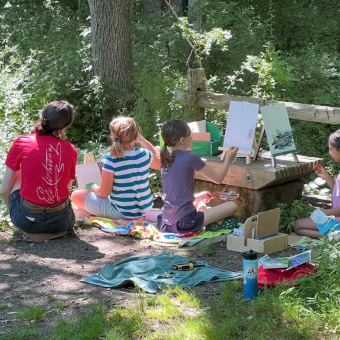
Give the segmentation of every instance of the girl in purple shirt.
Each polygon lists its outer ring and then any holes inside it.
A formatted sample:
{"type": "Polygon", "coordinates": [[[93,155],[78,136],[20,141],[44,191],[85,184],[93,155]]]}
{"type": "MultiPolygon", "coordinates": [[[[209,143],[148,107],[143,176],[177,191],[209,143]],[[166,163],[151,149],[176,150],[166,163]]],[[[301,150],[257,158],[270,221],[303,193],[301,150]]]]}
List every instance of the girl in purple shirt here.
{"type": "MultiPolygon", "coordinates": [[[[335,219],[340,222],[340,173],[337,177],[336,180],[326,171],[324,167],[319,164],[315,165],[315,173],[320,177],[324,179],[332,191],[332,209],[321,209],[327,216],[335,216],[335,219]]],[[[297,220],[293,228],[297,235],[306,236],[313,238],[318,238],[322,236],[317,226],[310,217],[297,220]]],[[[338,130],[331,134],[329,138],[329,155],[333,158],[335,162],[340,162],[340,130],[338,130]]]]}
{"type": "Polygon", "coordinates": [[[163,232],[179,233],[200,231],[208,224],[221,220],[236,213],[238,209],[237,205],[234,201],[225,203],[215,207],[202,211],[197,211],[194,204],[195,200],[194,191],[194,179],[195,171],[197,171],[211,181],[219,184],[223,180],[227,173],[230,165],[237,155],[238,150],[237,146],[227,155],[222,166],[217,172],[205,163],[198,155],[194,154],[190,151],[192,140],[191,131],[187,123],[181,120],[173,120],[167,122],[163,125],[161,133],[164,144],[161,150],[161,170],[163,190],[162,198],[164,202],[162,213],[157,218],[157,227],[163,232]],[[171,147],[171,153],[167,148],[171,147]]]}

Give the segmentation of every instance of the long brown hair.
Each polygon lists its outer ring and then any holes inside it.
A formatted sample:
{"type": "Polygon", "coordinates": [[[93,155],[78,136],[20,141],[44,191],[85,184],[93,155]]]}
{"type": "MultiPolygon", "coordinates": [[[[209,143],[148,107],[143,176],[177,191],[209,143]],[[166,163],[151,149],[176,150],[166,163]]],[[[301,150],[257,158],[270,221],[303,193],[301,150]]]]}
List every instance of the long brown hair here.
{"type": "Polygon", "coordinates": [[[173,119],[167,122],[163,125],[161,130],[161,134],[164,144],[160,151],[161,167],[165,169],[167,168],[171,168],[171,164],[172,164],[175,158],[174,154],[169,152],[168,147],[174,147],[180,139],[180,138],[189,136],[191,132],[190,128],[186,122],[182,120],[173,119]]]}
{"type": "Polygon", "coordinates": [[[113,119],[110,123],[109,127],[111,132],[112,144],[110,151],[110,156],[120,158],[124,156],[122,145],[123,144],[129,143],[137,138],[141,134],[141,130],[138,124],[133,118],[129,117],[120,117],[113,119]]]}
{"type": "Polygon", "coordinates": [[[66,101],[55,101],[50,103],[44,108],[42,112],[40,121],[35,123],[34,129],[39,136],[50,135],[54,135],[54,131],[60,133],[68,127],[73,123],[74,115],[74,107],[66,101]]]}

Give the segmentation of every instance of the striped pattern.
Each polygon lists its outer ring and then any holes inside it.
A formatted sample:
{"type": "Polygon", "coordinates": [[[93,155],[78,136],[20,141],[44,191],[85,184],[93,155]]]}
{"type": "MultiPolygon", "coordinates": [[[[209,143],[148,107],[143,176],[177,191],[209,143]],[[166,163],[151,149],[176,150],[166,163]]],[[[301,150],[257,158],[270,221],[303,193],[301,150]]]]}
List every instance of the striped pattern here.
{"type": "Polygon", "coordinates": [[[136,148],[132,151],[124,151],[125,158],[112,158],[108,155],[105,156],[103,167],[103,170],[114,174],[114,182],[112,191],[110,195],[110,201],[128,220],[136,217],[140,217],[142,214],[151,209],[153,202],[152,196],[149,184],[149,173],[150,165],[153,156],[151,152],[144,149],[136,148]]]}

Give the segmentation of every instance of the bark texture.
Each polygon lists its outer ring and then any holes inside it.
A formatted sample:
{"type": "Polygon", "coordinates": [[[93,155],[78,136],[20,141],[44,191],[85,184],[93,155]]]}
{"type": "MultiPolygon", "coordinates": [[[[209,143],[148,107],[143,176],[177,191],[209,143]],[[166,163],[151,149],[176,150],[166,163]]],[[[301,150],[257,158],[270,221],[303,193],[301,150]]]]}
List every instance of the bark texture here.
{"type": "MultiPolygon", "coordinates": [[[[147,14],[159,12],[164,12],[168,10],[168,6],[164,0],[144,0],[144,14],[148,15],[147,14]]],[[[178,14],[181,15],[185,6],[187,2],[186,0],[170,0],[170,3],[175,9],[178,14]]]]}
{"type": "Polygon", "coordinates": [[[133,91],[133,70],[132,49],[131,26],[130,16],[131,4],[131,0],[88,0],[91,14],[92,47],[94,63],[94,71],[96,75],[102,76],[104,83],[104,89],[109,107],[107,115],[116,115],[117,97],[133,91]]]}

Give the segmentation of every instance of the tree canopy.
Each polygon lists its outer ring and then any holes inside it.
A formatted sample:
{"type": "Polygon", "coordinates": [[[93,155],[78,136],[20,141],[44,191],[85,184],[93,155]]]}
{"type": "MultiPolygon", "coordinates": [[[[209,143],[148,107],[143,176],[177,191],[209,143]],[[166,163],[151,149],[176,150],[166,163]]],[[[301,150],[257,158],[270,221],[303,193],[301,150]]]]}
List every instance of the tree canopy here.
{"type": "MultiPolygon", "coordinates": [[[[174,103],[173,95],[175,88],[186,88],[186,74],[188,69],[204,66],[207,90],[217,92],[320,105],[340,106],[339,89],[339,27],[336,14],[340,11],[337,1],[325,0],[274,1],[234,0],[199,0],[187,11],[177,11],[178,19],[164,0],[154,11],[150,9],[150,2],[124,0],[119,4],[129,7],[129,16],[115,10],[116,21],[109,22],[113,36],[122,37],[121,31],[113,26],[126,24],[131,30],[125,39],[130,39],[132,48],[126,55],[131,62],[123,72],[131,85],[117,86],[128,88],[129,96],[119,95],[113,99],[117,109],[115,114],[126,114],[134,116],[142,126],[143,133],[151,139],[157,132],[156,123],[172,117],[185,117],[187,108],[174,103]],[[198,14],[202,15],[201,31],[197,32],[192,27],[198,14]]],[[[75,105],[76,113],[75,122],[68,135],[69,140],[79,145],[92,141],[101,143],[105,138],[110,114],[104,115],[112,101],[105,84],[105,74],[97,69],[96,47],[108,50],[114,60],[117,56],[117,48],[112,50],[113,42],[97,39],[93,40],[95,33],[93,29],[94,20],[106,22],[105,11],[95,19],[89,4],[101,1],[39,0],[22,1],[11,0],[2,2],[0,9],[1,21],[1,40],[0,61],[1,77],[0,95],[1,101],[0,114],[6,123],[1,138],[3,147],[2,156],[15,136],[31,130],[31,122],[37,118],[37,113],[47,102],[57,99],[66,99],[75,105]]],[[[302,128],[315,136],[314,141],[323,146],[316,150],[318,156],[326,151],[322,140],[327,133],[320,126],[302,123],[295,126],[296,131],[302,128]]],[[[209,110],[206,118],[223,126],[226,113],[209,110]]]]}

